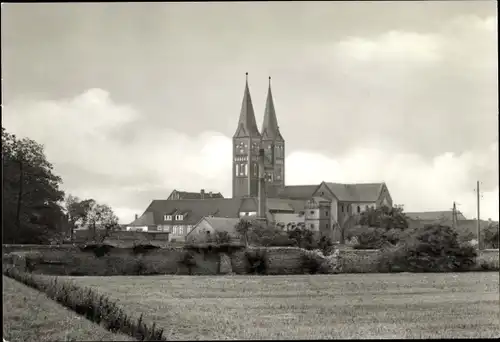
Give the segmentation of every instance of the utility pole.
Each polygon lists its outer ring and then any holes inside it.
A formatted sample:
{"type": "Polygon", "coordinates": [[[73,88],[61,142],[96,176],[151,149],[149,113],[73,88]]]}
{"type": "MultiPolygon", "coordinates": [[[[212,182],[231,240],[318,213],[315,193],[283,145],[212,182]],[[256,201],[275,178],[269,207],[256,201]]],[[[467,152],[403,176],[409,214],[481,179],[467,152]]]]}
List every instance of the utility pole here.
{"type": "Polygon", "coordinates": [[[453,202],[452,215],[452,227],[455,231],[457,223],[457,221],[456,223],[457,219],[456,208],[456,204],[457,203],[453,202]]]}
{"type": "Polygon", "coordinates": [[[478,249],[481,250],[481,240],[480,221],[480,183],[481,182],[477,181],[477,185],[476,189],[477,195],[477,233],[478,245],[478,249]]]}

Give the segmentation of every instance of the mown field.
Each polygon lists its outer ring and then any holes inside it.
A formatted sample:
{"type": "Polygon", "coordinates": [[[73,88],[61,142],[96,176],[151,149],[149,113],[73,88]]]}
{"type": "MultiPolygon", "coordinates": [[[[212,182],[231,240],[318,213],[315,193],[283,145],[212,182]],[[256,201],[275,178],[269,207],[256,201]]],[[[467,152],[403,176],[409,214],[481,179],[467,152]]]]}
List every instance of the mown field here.
{"type": "Polygon", "coordinates": [[[495,273],[468,273],[448,274],[372,274],[281,276],[237,276],[215,277],[165,276],[69,277],[81,285],[93,287],[115,299],[130,313],[137,315],[143,313],[146,320],[155,322],[165,329],[165,337],[174,340],[216,339],[298,339],[367,338],[459,338],[500,337],[499,304],[499,275],[495,273]]]}
{"type": "Polygon", "coordinates": [[[3,332],[4,339],[10,342],[49,341],[134,341],[131,337],[124,335],[116,335],[93,323],[60,305],[42,293],[26,286],[10,278],[3,276],[3,332]]]}

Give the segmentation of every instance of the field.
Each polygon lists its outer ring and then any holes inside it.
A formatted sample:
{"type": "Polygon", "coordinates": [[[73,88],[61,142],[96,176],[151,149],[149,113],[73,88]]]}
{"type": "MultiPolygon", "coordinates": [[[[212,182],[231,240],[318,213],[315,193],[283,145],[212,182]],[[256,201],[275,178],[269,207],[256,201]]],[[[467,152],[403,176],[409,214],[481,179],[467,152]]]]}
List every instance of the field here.
{"type": "Polygon", "coordinates": [[[81,285],[93,287],[115,299],[130,313],[137,315],[143,313],[146,320],[155,322],[165,329],[165,336],[172,340],[223,339],[288,339],[381,338],[477,338],[500,337],[499,304],[499,275],[495,273],[468,273],[448,274],[366,274],[298,276],[237,276],[215,277],[163,276],[69,277],[81,285]]]}
{"type": "Polygon", "coordinates": [[[10,342],[20,341],[24,342],[33,341],[101,341],[105,340],[112,341],[132,341],[133,339],[124,335],[116,335],[91,322],[53,301],[40,292],[24,285],[10,278],[3,276],[3,309],[4,323],[3,327],[4,339],[10,342]]]}

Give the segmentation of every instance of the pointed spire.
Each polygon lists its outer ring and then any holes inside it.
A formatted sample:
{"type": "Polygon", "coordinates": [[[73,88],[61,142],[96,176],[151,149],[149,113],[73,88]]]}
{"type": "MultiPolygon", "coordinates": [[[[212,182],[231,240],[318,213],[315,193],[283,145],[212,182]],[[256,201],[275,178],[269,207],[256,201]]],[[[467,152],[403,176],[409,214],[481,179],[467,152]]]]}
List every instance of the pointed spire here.
{"type": "Polygon", "coordinates": [[[269,84],[264,117],[262,129],[262,135],[263,139],[282,140],[283,139],[280,133],[276,114],[272,95],[271,86],[271,77],[269,77],[269,84]]]}
{"type": "Polygon", "coordinates": [[[244,93],[240,115],[237,129],[233,137],[261,137],[257,127],[254,111],[250,94],[248,83],[248,71],[246,74],[246,80],[244,93]]]}

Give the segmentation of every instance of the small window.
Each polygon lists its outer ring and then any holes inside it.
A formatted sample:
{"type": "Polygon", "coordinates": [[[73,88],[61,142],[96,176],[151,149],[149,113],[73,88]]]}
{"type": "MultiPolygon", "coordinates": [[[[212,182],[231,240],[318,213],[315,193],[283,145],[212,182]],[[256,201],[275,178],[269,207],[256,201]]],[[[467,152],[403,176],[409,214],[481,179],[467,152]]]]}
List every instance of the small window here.
{"type": "Polygon", "coordinates": [[[329,216],[329,212],[327,211],[325,211],[325,216],[328,217],[329,216]]]}
{"type": "Polygon", "coordinates": [[[310,228],[313,229],[314,229],[314,224],[310,224],[310,228]]]}
{"type": "Polygon", "coordinates": [[[165,219],[164,217],[165,221],[171,221],[172,220],[172,216],[170,215],[165,215],[165,219]]]}
{"type": "Polygon", "coordinates": [[[357,207],[357,213],[360,213],[361,209],[359,205],[357,207]]]}
{"type": "Polygon", "coordinates": [[[310,214],[313,215],[314,213],[313,209],[312,211],[311,209],[310,214]]]}
{"type": "Polygon", "coordinates": [[[235,169],[236,176],[239,176],[240,174],[240,170],[239,166],[241,165],[237,164],[236,165],[236,171],[235,169]]]}
{"type": "Polygon", "coordinates": [[[345,206],[341,205],[341,210],[342,214],[344,211],[344,207],[345,206]]]}
{"type": "Polygon", "coordinates": [[[183,220],[183,215],[176,215],[175,218],[177,220],[183,220]]]}

